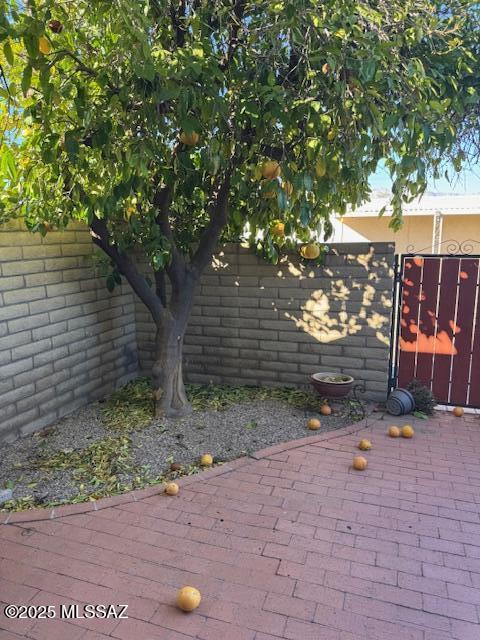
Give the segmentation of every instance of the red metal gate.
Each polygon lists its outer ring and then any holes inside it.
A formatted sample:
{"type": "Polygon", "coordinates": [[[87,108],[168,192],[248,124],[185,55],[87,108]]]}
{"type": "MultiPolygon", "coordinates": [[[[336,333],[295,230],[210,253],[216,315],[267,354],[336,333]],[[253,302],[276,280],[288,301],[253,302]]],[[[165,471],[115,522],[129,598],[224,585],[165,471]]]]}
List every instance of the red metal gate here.
{"type": "Polygon", "coordinates": [[[465,406],[480,408],[480,256],[403,255],[398,258],[397,265],[398,272],[396,298],[392,335],[392,351],[390,387],[405,387],[414,377],[430,388],[440,404],[465,406]]]}

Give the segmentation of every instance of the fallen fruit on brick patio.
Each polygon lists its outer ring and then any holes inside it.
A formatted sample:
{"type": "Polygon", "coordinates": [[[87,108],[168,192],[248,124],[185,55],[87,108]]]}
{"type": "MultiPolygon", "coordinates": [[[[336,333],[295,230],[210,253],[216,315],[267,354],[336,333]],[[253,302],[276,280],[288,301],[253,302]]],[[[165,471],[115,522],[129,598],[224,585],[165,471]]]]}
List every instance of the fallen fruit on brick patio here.
{"type": "Polygon", "coordinates": [[[176,496],[179,492],[179,485],[173,482],[171,482],[166,484],[165,489],[165,493],[170,496],[176,496]]]}
{"type": "Polygon", "coordinates": [[[363,439],[359,442],[358,446],[358,450],[359,449],[364,451],[369,450],[372,448],[372,442],[367,439],[363,439]]]}
{"type": "Polygon", "coordinates": [[[353,461],[352,465],[355,470],[364,470],[366,469],[368,465],[368,461],[362,456],[355,456],[353,460],[353,461]]]}
{"type": "Polygon", "coordinates": [[[212,455],[208,454],[203,454],[200,459],[200,465],[203,466],[211,466],[213,463],[213,459],[212,455]]]}
{"type": "Polygon", "coordinates": [[[326,416],[331,415],[332,411],[331,407],[327,404],[323,404],[320,409],[320,412],[321,414],[326,416]]]}
{"type": "Polygon", "coordinates": [[[172,462],[170,466],[170,470],[173,472],[178,472],[182,470],[182,465],[179,463],[172,462]]]}
{"type": "Polygon", "coordinates": [[[452,412],[456,417],[462,417],[464,414],[464,409],[461,407],[455,407],[452,412]]]}
{"type": "Polygon", "coordinates": [[[200,604],[201,600],[201,593],[195,587],[185,586],[179,590],[176,601],[179,608],[186,612],[190,612],[197,608],[200,604]]]}
{"type": "Polygon", "coordinates": [[[395,426],[390,426],[388,430],[388,435],[393,438],[399,437],[401,432],[400,431],[399,427],[395,426]]]}
{"type": "Polygon", "coordinates": [[[402,437],[407,438],[412,438],[414,435],[414,430],[410,425],[406,425],[402,427],[401,433],[402,437]]]}
{"type": "Polygon", "coordinates": [[[309,430],[316,430],[320,429],[321,425],[320,420],[319,420],[315,418],[308,419],[307,426],[309,430]]]}

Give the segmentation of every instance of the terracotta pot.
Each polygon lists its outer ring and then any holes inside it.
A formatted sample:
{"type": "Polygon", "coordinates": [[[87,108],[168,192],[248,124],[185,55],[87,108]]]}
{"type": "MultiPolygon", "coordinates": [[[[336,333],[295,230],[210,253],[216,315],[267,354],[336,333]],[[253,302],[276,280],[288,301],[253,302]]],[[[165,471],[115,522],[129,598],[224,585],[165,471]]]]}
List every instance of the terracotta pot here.
{"type": "Polygon", "coordinates": [[[330,372],[319,372],[311,375],[310,382],[317,392],[323,397],[339,398],[347,396],[353,388],[354,378],[350,376],[338,373],[330,372]],[[334,381],[321,380],[325,376],[342,378],[342,380],[334,381]]]}

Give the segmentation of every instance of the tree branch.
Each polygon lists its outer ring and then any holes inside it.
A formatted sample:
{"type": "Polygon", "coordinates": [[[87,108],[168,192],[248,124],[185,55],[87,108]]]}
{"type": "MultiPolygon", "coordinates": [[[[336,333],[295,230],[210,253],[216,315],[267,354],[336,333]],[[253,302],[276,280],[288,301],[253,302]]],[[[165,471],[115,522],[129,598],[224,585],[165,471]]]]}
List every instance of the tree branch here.
{"type": "Polygon", "coordinates": [[[110,243],[110,236],[105,221],[94,217],[90,225],[91,234],[93,242],[103,250],[116,264],[121,274],[125,276],[132,288],[149,310],[157,325],[162,319],[164,309],[160,300],[154,292],[149,286],[145,278],[137,269],[135,265],[132,261],[126,254],[121,252],[116,245],[110,243]]]}
{"type": "Polygon", "coordinates": [[[165,278],[165,271],[162,269],[154,272],[154,276],[156,285],[156,295],[160,300],[163,307],[167,308],[167,298],[165,278]]]}
{"type": "Polygon", "coordinates": [[[230,31],[230,34],[227,52],[225,59],[220,65],[220,69],[224,71],[227,69],[231,62],[240,43],[239,32],[242,25],[246,3],[246,0],[236,0],[236,1],[233,7],[233,19],[230,31]]]}
{"type": "Polygon", "coordinates": [[[217,184],[213,194],[213,199],[209,207],[210,221],[201,236],[199,244],[195,253],[191,261],[191,269],[195,277],[198,278],[211,259],[217,243],[222,231],[228,222],[228,197],[229,193],[231,176],[233,171],[233,163],[228,169],[224,177],[223,182],[217,184]]]}
{"type": "Polygon", "coordinates": [[[186,269],[185,259],[177,247],[169,220],[169,211],[171,195],[171,188],[166,185],[157,191],[154,197],[154,204],[158,211],[156,218],[156,222],[159,226],[162,233],[167,239],[170,245],[171,257],[171,263],[166,268],[167,273],[174,287],[179,288],[183,282],[186,269]]]}
{"type": "Polygon", "coordinates": [[[178,12],[175,8],[173,0],[171,0],[170,5],[170,13],[172,24],[175,34],[175,41],[177,47],[183,47],[185,42],[185,38],[186,32],[181,20],[185,18],[186,3],[185,0],[180,0],[179,5],[178,12]]]}

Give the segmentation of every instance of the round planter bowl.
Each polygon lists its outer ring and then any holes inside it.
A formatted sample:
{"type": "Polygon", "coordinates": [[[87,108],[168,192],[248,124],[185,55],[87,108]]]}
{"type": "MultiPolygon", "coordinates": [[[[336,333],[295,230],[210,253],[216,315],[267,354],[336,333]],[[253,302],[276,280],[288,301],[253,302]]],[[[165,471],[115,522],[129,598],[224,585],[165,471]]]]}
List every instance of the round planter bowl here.
{"type": "Polygon", "coordinates": [[[348,395],[352,389],[354,383],[354,379],[353,377],[337,373],[329,372],[320,372],[311,375],[310,379],[310,383],[321,396],[333,398],[342,398],[348,395]],[[337,382],[321,380],[327,376],[340,377],[344,379],[337,382]]]}
{"type": "Polygon", "coordinates": [[[386,407],[388,413],[395,416],[404,415],[412,412],[415,408],[415,402],[413,396],[408,390],[402,388],[398,388],[391,392],[387,400],[386,407]]]}

